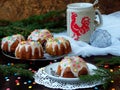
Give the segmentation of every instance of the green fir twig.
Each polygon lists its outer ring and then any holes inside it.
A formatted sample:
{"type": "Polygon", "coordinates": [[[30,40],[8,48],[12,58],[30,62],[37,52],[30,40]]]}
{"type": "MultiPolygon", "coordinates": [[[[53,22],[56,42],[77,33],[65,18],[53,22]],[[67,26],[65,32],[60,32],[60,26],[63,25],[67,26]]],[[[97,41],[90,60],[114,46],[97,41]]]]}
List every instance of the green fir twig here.
{"type": "Polygon", "coordinates": [[[105,59],[107,58],[99,58],[97,57],[96,56],[95,61],[97,64],[98,65],[106,64],[113,65],[117,65],[115,64],[120,65],[120,57],[117,56],[113,56],[110,58],[105,59]]]}
{"type": "Polygon", "coordinates": [[[24,64],[18,64],[10,66],[8,65],[0,65],[0,73],[4,74],[3,75],[3,76],[7,76],[14,75],[14,74],[27,77],[32,79],[33,77],[33,73],[29,70],[25,69],[26,67],[26,65],[24,64]]]}
{"type": "Polygon", "coordinates": [[[86,83],[100,82],[104,85],[102,85],[104,89],[105,90],[107,90],[108,87],[112,79],[113,80],[117,77],[115,76],[119,76],[120,75],[120,71],[119,70],[114,72],[110,72],[109,70],[101,68],[94,70],[94,74],[92,75],[82,75],[79,77],[81,82],[86,83]]]}

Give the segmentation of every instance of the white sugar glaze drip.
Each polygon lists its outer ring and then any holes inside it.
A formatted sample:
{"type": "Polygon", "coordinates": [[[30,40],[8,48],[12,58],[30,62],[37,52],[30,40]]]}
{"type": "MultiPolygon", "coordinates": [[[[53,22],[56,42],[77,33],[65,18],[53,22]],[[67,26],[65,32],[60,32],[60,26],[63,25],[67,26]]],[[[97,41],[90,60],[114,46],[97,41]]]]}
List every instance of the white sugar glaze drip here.
{"type": "Polygon", "coordinates": [[[19,43],[19,44],[16,50],[16,52],[18,48],[19,53],[24,46],[27,53],[29,48],[29,46],[32,50],[32,56],[34,56],[35,52],[36,47],[37,48],[39,53],[39,56],[42,56],[41,50],[43,53],[43,49],[41,45],[42,44],[37,43],[39,42],[29,41],[25,41],[22,43],[23,42],[19,43]]]}
{"type": "Polygon", "coordinates": [[[14,42],[17,40],[20,42],[23,40],[25,40],[23,36],[19,34],[15,34],[17,35],[7,36],[9,37],[4,37],[2,40],[1,48],[3,49],[4,44],[7,43],[8,43],[8,51],[11,51],[11,49],[10,49],[14,42]]]}
{"type": "Polygon", "coordinates": [[[70,44],[66,41],[67,40],[61,37],[56,37],[58,38],[52,38],[48,39],[47,44],[46,42],[46,46],[49,48],[52,44],[52,49],[53,53],[55,50],[55,46],[58,46],[59,51],[61,49],[60,46],[62,43],[66,49],[67,48],[67,44],[70,44]]]}
{"type": "Polygon", "coordinates": [[[34,30],[28,37],[28,40],[38,41],[39,39],[42,40],[46,40],[51,37],[52,37],[52,35],[47,29],[43,29],[37,30],[38,29],[34,30]]]}
{"type": "Polygon", "coordinates": [[[74,75],[76,77],[78,77],[79,70],[80,72],[83,67],[87,69],[87,65],[86,65],[85,61],[83,61],[80,57],[74,56],[70,57],[66,57],[60,62],[61,70],[62,68],[61,75],[62,77],[64,73],[66,68],[69,67],[70,67],[71,71],[74,75]]]}

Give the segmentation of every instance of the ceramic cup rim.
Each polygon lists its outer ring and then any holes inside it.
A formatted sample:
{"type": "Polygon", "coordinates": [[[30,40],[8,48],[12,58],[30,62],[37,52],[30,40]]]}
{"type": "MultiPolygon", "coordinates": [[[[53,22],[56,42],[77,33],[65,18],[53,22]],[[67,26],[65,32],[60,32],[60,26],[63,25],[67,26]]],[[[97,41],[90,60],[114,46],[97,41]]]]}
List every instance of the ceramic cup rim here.
{"type": "Polygon", "coordinates": [[[76,9],[83,9],[92,8],[93,6],[93,4],[91,3],[70,3],[72,4],[68,4],[67,7],[67,8],[76,9]]]}

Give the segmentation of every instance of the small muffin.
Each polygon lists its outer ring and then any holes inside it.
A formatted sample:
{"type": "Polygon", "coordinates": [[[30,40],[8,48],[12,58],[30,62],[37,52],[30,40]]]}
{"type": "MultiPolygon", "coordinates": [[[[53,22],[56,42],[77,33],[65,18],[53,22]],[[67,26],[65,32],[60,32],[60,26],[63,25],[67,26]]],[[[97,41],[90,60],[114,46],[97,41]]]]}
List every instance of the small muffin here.
{"type": "Polygon", "coordinates": [[[45,49],[47,53],[54,56],[58,56],[62,55],[67,54],[70,52],[71,52],[71,46],[69,40],[66,39],[62,37],[55,37],[57,38],[52,38],[48,39],[46,44],[45,49]]]}
{"type": "Polygon", "coordinates": [[[76,78],[80,76],[81,75],[87,75],[88,73],[88,68],[86,62],[81,58],[77,56],[72,56],[70,57],[66,56],[68,57],[64,57],[64,59],[62,59],[58,66],[57,70],[57,74],[62,77],[69,78],[76,78]]]}
{"type": "Polygon", "coordinates": [[[34,30],[28,37],[28,40],[34,41],[38,41],[43,45],[46,41],[47,39],[53,37],[52,33],[48,30],[47,29],[43,29],[37,30],[38,29],[34,30]]]}
{"type": "Polygon", "coordinates": [[[24,42],[20,42],[17,47],[15,51],[15,55],[17,58],[24,59],[36,59],[43,58],[44,54],[42,46],[39,42],[31,41],[22,41],[24,42]]]}
{"type": "Polygon", "coordinates": [[[3,38],[1,44],[1,48],[3,51],[10,52],[14,53],[16,48],[19,43],[20,42],[25,40],[25,39],[22,35],[18,34],[10,36],[8,36],[3,38]]]}

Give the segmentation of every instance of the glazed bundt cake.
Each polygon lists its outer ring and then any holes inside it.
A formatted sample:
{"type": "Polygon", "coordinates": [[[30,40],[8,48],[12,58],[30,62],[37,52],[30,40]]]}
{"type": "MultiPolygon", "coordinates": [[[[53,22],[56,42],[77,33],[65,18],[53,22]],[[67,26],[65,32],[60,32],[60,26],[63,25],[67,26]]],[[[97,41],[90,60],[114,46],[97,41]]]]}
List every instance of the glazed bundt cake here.
{"type": "Polygon", "coordinates": [[[58,66],[57,70],[57,74],[62,77],[69,78],[75,78],[81,76],[79,75],[84,75],[88,74],[88,68],[86,62],[81,58],[77,56],[73,56],[69,57],[68,56],[64,57],[64,59],[62,59],[58,66]]]}
{"type": "Polygon", "coordinates": [[[38,29],[34,30],[28,37],[28,40],[34,41],[38,41],[43,45],[46,41],[47,39],[53,37],[52,33],[48,30],[46,29],[41,29],[39,30],[38,29]]]}
{"type": "Polygon", "coordinates": [[[3,38],[1,44],[1,48],[3,51],[10,52],[14,52],[16,48],[19,43],[20,42],[25,40],[23,36],[19,34],[15,34],[17,35],[8,36],[3,38]]]}
{"type": "Polygon", "coordinates": [[[15,55],[17,58],[24,59],[36,59],[43,58],[44,53],[43,50],[42,46],[39,42],[31,41],[22,41],[24,42],[20,42],[17,47],[15,51],[15,55]]]}
{"type": "Polygon", "coordinates": [[[58,56],[62,55],[67,54],[70,52],[71,52],[71,47],[70,42],[66,39],[62,37],[57,37],[55,38],[49,38],[47,41],[45,48],[47,53],[54,56],[58,56]]]}

